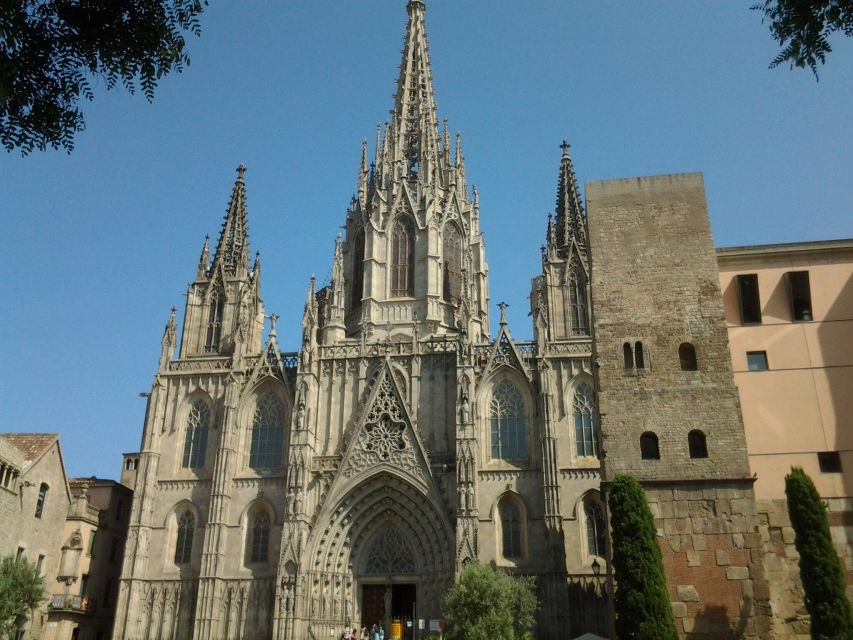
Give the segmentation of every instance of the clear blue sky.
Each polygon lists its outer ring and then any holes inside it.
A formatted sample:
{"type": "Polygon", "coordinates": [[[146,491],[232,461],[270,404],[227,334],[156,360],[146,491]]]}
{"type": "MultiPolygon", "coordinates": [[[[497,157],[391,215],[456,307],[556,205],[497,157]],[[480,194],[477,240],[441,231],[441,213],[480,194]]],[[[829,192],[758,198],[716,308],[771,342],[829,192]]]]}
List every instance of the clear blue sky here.
{"type": "MultiPolygon", "coordinates": [[[[0,202],[5,238],[0,335],[5,355],[0,381],[0,431],[59,431],[69,474],[118,477],[121,452],[139,448],[145,402],[137,393],[149,390],[169,307],[183,308],[185,286],[193,278],[204,234],[217,236],[238,163],[246,163],[251,249],[262,252],[262,294],[268,310],[280,314],[280,340],[291,350],[298,346],[298,324],[309,275],[328,278],[334,238],[355,187],[361,139],[373,140],[392,103],[406,16],[404,0],[212,3],[202,18],[203,35],[190,41],[191,67],[162,82],[153,105],[138,96],[97,88],[95,102],[83,105],[87,124],[73,153],[0,154],[0,202]]],[[[584,2],[427,0],[427,22],[439,115],[463,133],[469,180],[478,186],[491,275],[492,302],[508,301],[511,330],[519,339],[531,336],[527,298],[530,278],[537,274],[547,212],[553,209],[561,139],[569,138],[579,181],[702,170],[718,246],[853,237],[851,158],[853,154],[853,40],[839,38],[817,84],[808,70],[766,69],[777,49],[748,0],[704,2],[584,2]]]]}

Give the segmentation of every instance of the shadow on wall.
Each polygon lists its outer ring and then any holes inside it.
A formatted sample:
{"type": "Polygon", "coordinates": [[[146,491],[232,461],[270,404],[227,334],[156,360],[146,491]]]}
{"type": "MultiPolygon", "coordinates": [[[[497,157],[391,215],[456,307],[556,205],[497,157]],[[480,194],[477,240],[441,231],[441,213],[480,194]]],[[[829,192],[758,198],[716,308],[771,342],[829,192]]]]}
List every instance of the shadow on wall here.
{"type": "Polygon", "coordinates": [[[746,600],[744,607],[739,616],[737,624],[733,624],[729,617],[727,607],[719,605],[708,605],[698,611],[695,617],[693,630],[686,633],[688,638],[698,638],[718,640],[741,640],[744,636],[747,623],[753,609],[751,600],[746,600]]]}

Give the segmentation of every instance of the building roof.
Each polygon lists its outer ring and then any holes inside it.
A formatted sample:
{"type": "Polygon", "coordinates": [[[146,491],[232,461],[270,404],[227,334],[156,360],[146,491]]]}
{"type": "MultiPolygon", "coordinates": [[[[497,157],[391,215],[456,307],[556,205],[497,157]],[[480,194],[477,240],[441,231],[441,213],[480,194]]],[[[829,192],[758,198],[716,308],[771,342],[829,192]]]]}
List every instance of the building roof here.
{"type": "Polygon", "coordinates": [[[5,441],[13,445],[22,452],[25,462],[32,463],[39,459],[60,436],[56,433],[5,433],[0,435],[5,441]]]}
{"type": "Polygon", "coordinates": [[[746,256],[787,254],[824,252],[838,250],[848,250],[853,249],[853,238],[841,239],[758,245],[752,245],[716,248],[716,252],[719,258],[724,258],[746,256]]]}

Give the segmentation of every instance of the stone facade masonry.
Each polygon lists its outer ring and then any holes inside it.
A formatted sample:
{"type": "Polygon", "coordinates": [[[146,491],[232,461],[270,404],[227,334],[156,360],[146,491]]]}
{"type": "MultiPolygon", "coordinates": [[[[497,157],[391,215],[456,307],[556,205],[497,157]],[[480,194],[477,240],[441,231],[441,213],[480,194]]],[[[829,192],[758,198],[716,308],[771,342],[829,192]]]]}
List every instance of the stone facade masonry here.
{"type": "Polygon", "coordinates": [[[733,380],[714,253],[701,174],[683,174],[588,183],[586,187],[592,266],[593,337],[597,367],[603,448],[603,487],[621,472],[631,474],[643,483],[655,518],[674,612],[680,632],[687,637],[705,640],[731,638],[802,638],[803,624],[788,578],[791,547],[786,545],[778,511],[759,515],[749,472],[738,396],[733,380]],[[680,354],[686,343],[695,349],[697,367],[685,366],[680,354]],[[707,452],[691,451],[687,440],[691,432],[705,440],[707,452]],[[641,453],[641,437],[658,445],[641,453]]]}

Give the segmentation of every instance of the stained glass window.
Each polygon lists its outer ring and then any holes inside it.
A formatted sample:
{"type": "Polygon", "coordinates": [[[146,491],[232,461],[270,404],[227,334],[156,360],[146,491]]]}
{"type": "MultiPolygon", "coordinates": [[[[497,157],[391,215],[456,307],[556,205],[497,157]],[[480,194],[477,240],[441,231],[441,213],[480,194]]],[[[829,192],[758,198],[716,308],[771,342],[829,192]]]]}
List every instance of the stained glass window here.
{"type": "Polygon", "coordinates": [[[521,542],[521,525],[519,517],[519,511],[517,506],[510,498],[504,498],[501,502],[499,508],[501,522],[502,538],[502,554],[504,558],[515,559],[522,557],[521,542]]]}
{"type": "Polygon", "coordinates": [[[187,468],[196,468],[203,467],[205,463],[207,439],[210,422],[210,411],[207,403],[202,400],[196,400],[190,409],[187,419],[182,467],[187,468]]]}
{"type": "Polygon", "coordinates": [[[284,425],[284,409],[281,401],[273,392],[268,392],[259,399],[254,416],[251,434],[250,459],[249,465],[254,468],[271,468],[280,467],[283,447],[284,425]]]}
{"type": "Polygon", "coordinates": [[[193,514],[188,508],[178,518],[175,554],[175,564],[187,564],[191,562],[192,549],[195,525],[195,519],[193,514]]]}
{"type": "Polygon", "coordinates": [[[491,457],[495,459],[514,460],[522,460],[527,456],[524,403],[520,393],[508,380],[502,380],[495,385],[492,393],[491,408],[491,457]]]}
{"type": "Polygon", "coordinates": [[[589,498],[585,503],[584,507],[586,518],[587,550],[589,555],[604,557],[605,553],[605,529],[602,508],[599,502],[589,498]]]}
{"type": "Polygon", "coordinates": [[[456,304],[460,300],[462,288],[462,239],[458,227],[451,223],[445,225],[443,236],[443,300],[456,304]]]}
{"type": "Polygon", "coordinates": [[[576,448],[578,456],[596,456],[598,447],[597,436],[597,422],[594,410],[594,397],[592,389],[588,384],[582,383],[575,389],[573,405],[575,428],[576,448]]]}
{"type": "Polygon", "coordinates": [[[394,223],[391,239],[392,268],[391,297],[414,296],[414,244],[415,234],[413,226],[409,218],[401,217],[394,223]]]}
{"type": "Polygon", "coordinates": [[[250,563],[267,562],[270,533],[270,518],[268,513],[264,509],[260,509],[255,512],[251,522],[251,542],[250,563]]]}

